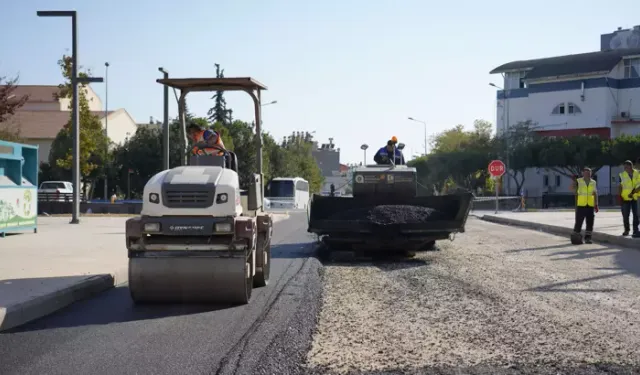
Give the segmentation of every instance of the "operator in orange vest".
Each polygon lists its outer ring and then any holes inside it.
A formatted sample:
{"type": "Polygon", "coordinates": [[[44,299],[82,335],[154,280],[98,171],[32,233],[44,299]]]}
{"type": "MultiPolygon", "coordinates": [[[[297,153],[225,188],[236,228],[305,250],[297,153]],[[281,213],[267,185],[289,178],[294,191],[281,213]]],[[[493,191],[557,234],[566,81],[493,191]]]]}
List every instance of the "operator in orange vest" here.
{"type": "Polygon", "coordinates": [[[220,133],[210,129],[205,129],[195,122],[191,122],[187,127],[188,134],[194,144],[201,143],[205,143],[211,146],[204,149],[200,149],[195,147],[191,150],[193,154],[204,155],[209,155],[216,154],[222,156],[225,154],[222,150],[226,149],[222,140],[220,133]]]}

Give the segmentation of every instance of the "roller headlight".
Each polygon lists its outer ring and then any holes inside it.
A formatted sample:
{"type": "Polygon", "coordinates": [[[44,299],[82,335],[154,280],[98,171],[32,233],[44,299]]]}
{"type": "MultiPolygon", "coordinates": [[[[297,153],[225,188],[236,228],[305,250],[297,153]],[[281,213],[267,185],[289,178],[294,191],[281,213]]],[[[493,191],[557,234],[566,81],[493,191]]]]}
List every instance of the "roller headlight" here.
{"type": "Polygon", "coordinates": [[[215,231],[218,232],[232,232],[232,225],[229,223],[216,223],[215,226],[215,231]]]}
{"type": "Polygon", "coordinates": [[[147,232],[159,232],[160,230],[160,224],[158,223],[145,223],[144,226],[144,231],[147,232]]]}
{"type": "Polygon", "coordinates": [[[160,202],[160,198],[158,193],[150,193],[149,196],[149,201],[156,204],[160,202]]]}

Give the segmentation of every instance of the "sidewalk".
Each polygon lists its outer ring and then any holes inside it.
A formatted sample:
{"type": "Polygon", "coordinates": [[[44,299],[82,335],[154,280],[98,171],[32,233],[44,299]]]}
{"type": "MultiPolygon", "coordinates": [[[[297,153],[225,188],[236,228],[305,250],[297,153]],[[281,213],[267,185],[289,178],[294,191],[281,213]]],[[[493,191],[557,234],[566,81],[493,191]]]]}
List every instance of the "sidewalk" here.
{"type": "MultiPolygon", "coordinates": [[[[125,222],[130,217],[81,217],[78,225],[69,224],[70,217],[38,217],[38,234],[29,233],[10,235],[0,239],[0,332],[39,318],[65,307],[72,303],[126,282],[128,277],[128,261],[125,243],[125,222]]],[[[280,221],[286,218],[287,214],[274,214],[274,222],[280,221]]]]}
{"type": "MultiPolygon", "coordinates": [[[[574,220],[575,216],[574,211],[555,211],[519,212],[499,212],[496,214],[492,211],[477,211],[469,213],[486,221],[502,224],[518,226],[564,236],[568,239],[573,230],[574,220]]],[[[619,210],[607,210],[596,213],[593,236],[593,240],[597,242],[603,242],[625,247],[640,249],[640,239],[636,239],[629,237],[624,237],[621,235],[623,231],[622,216],[619,210]]],[[[583,233],[585,227],[583,223],[583,233]]]]}

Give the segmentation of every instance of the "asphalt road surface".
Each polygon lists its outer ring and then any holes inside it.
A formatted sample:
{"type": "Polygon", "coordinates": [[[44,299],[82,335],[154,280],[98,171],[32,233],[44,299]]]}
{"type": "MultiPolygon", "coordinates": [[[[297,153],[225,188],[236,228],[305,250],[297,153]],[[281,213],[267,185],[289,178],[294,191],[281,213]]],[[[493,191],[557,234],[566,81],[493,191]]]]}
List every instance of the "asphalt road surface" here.
{"type": "Polygon", "coordinates": [[[319,306],[321,287],[319,262],[313,257],[313,238],[307,234],[305,213],[294,213],[288,219],[275,223],[270,286],[254,290],[249,305],[228,307],[173,305],[133,306],[126,286],[116,288],[85,301],[79,302],[57,313],[10,332],[0,334],[0,374],[65,374],[253,374],[296,373],[309,347],[317,310],[319,306]]]}

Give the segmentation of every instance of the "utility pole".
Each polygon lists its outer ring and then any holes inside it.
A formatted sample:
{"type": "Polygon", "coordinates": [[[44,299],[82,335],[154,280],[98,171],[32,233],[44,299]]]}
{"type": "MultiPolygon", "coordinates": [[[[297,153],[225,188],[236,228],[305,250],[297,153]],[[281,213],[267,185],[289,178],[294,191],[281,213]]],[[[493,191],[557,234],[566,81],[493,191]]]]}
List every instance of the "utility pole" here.
{"type": "Polygon", "coordinates": [[[411,117],[408,117],[409,120],[414,121],[420,123],[422,123],[424,127],[424,155],[426,158],[427,152],[427,125],[425,121],[418,120],[411,117]]]}
{"type": "Polygon", "coordinates": [[[77,11],[37,11],[37,16],[42,17],[70,17],[72,22],[72,71],[71,75],[72,95],[72,136],[73,140],[72,173],[73,195],[72,212],[72,217],[70,224],[79,224],[80,200],[80,133],[79,110],[79,102],[78,83],[85,83],[104,82],[102,77],[85,77],[87,78],[78,77],[77,29],[77,11]]]}
{"type": "MultiPolygon", "coordinates": [[[[169,88],[167,85],[163,85],[164,94],[163,101],[163,130],[162,135],[163,143],[162,141],[163,155],[163,170],[168,170],[170,165],[169,154],[169,88]]],[[[169,79],[169,73],[162,68],[164,67],[159,67],[158,70],[164,75],[163,79],[169,79]]]]}
{"type": "Polygon", "coordinates": [[[105,120],[105,135],[107,139],[104,171],[105,169],[104,178],[104,200],[108,202],[108,176],[107,169],[109,157],[108,153],[109,153],[108,128],[108,73],[109,63],[105,61],[105,112],[104,116],[105,120]]]}

